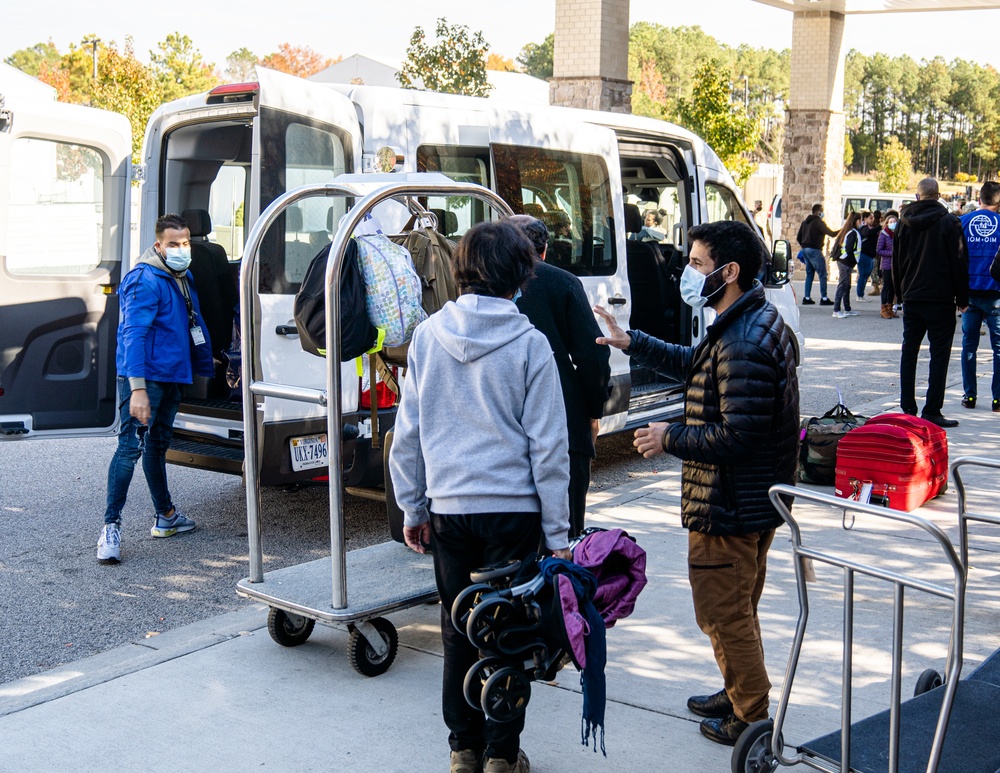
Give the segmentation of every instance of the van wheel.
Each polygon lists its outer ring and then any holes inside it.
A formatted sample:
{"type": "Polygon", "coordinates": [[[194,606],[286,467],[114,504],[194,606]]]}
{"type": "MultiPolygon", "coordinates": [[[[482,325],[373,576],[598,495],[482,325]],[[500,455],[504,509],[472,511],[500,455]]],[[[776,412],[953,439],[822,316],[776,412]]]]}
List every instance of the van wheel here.
{"type": "Polygon", "coordinates": [[[385,433],[383,444],[383,469],[386,509],[389,531],[392,539],[400,543],[404,543],[403,530],[403,513],[396,502],[389,469],[389,453],[391,448],[394,432],[390,429],[385,433]]]}

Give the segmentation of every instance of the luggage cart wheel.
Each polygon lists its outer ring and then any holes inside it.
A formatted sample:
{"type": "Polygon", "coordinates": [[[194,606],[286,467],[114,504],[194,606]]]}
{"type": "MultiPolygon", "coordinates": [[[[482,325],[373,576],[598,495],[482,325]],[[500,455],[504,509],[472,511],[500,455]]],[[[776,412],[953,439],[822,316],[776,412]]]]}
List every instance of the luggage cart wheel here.
{"type": "Polygon", "coordinates": [[[940,673],[933,669],[926,669],[921,673],[916,682],[914,690],[914,697],[918,696],[943,685],[944,681],[940,673]]]}
{"type": "MultiPolygon", "coordinates": [[[[732,773],[771,773],[778,768],[778,762],[771,751],[773,728],[773,721],[769,719],[751,723],[738,739],[734,747],[731,758],[731,767],[732,773]]],[[[779,745],[784,745],[779,735],[779,745]]]]}
{"type": "Polygon", "coordinates": [[[353,668],[361,675],[372,677],[385,673],[391,666],[396,656],[398,648],[398,637],[394,624],[383,618],[374,618],[356,626],[352,624],[349,628],[350,632],[348,647],[350,662],[353,668]]]}
{"type": "Polygon", "coordinates": [[[267,626],[271,638],[277,643],[286,647],[294,647],[305,643],[313,631],[316,620],[286,612],[280,609],[271,607],[269,611],[267,626]]]}
{"type": "Polygon", "coordinates": [[[482,708],[487,718],[498,723],[511,722],[523,716],[530,698],[531,687],[529,677],[521,670],[510,667],[504,667],[496,671],[486,680],[482,690],[482,708]]]}
{"type": "Polygon", "coordinates": [[[482,698],[484,685],[491,675],[497,671],[504,663],[499,657],[490,656],[477,661],[470,669],[466,675],[463,686],[463,694],[468,704],[477,711],[482,711],[482,698]]]}

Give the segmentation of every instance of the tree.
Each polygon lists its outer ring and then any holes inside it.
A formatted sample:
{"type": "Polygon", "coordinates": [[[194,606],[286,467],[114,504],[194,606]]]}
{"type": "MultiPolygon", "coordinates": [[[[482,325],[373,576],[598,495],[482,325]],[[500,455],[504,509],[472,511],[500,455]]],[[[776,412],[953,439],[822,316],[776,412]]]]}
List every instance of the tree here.
{"type": "Polygon", "coordinates": [[[226,60],[225,78],[229,82],[234,83],[251,82],[256,77],[255,70],[258,60],[255,54],[245,47],[230,53],[226,60]]]}
{"type": "Polygon", "coordinates": [[[150,51],[150,69],[157,81],[164,101],[169,101],[209,90],[218,83],[214,73],[214,64],[204,62],[200,53],[188,36],[175,32],[167,35],[166,39],[158,43],[158,51],[150,51]]]}
{"type": "Polygon", "coordinates": [[[37,78],[43,66],[50,69],[58,66],[62,56],[50,38],[46,43],[38,43],[31,47],[15,51],[5,59],[5,63],[18,69],[27,74],[37,78]]]}
{"type": "Polygon", "coordinates": [[[911,155],[909,150],[900,142],[896,136],[892,136],[876,153],[876,177],[879,183],[880,190],[888,192],[900,191],[905,189],[908,185],[911,166],[911,155]]]}
{"type": "Polygon", "coordinates": [[[307,46],[294,46],[287,42],[279,45],[278,51],[264,57],[259,63],[264,67],[304,78],[308,77],[340,61],[342,57],[333,58],[325,57],[307,46]]]}
{"type": "Polygon", "coordinates": [[[850,168],[853,160],[854,152],[849,134],[845,134],[843,164],[845,169],[850,168]]]}
{"type": "Polygon", "coordinates": [[[537,78],[546,79],[552,77],[554,70],[554,33],[550,33],[541,43],[527,43],[516,58],[517,63],[521,65],[524,72],[537,78]]]}
{"type": "Polygon", "coordinates": [[[488,96],[491,87],[488,83],[485,64],[489,47],[481,31],[472,31],[465,25],[448,25],[447,20],[443,17],[437,19],[436,30],[436,42],[429,46],[423,27],[416,27],[411,36],[406,59],[401,70],[395,77],[403,88],[417,88],[421,82],[424,90],[483,97],[488,96]]]}
{"type": "Polygon", "coordinates": [[[679,111],[682,124],[700,136],[713,148],[732,175],[736,183],[741,186],[755,171],[757,165],[747,158],[747,154],[756,147],[760,134],[759,125],[748,115],[742,104],[733,104],[729,83],[730,75],[729,70],[713,59],[700,66],[695,74],[695,84],[691,99],[679,100],[679,111]]]}
{"type": "Polygon", "coordinates": [[[133,148],[133,163],[141,162],[142,145],[147,122],[152,112],[163,102],[158,79],[153,72],[134,57],[131,37],[127,37],[123,52],[119,53],[114,43],[109,47],[99,67],[99,77],[93,89],[93,106],[121,113],[127,117],[131,125],[133,148]]]}
{"type": "Polygon", "coordinates": [[[494,53],[490,53],[487,60],[486,69],[495,71],[510,72],[516,71],[516,67],[513,60],[494,53]]]}

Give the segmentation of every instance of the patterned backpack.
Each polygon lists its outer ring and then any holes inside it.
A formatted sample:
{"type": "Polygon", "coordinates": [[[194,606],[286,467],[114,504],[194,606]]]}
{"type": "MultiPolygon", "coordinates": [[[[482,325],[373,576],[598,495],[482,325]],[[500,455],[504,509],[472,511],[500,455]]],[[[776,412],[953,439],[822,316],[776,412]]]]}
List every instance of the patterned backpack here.
{"type": "Polygon", "coordinates": [[[410,253],[402,246],[394,243],[382,232],[355,236],[359,251],[359,259],[364,277],[367,312],[372,325],[384,332],[384,346],[401,346],[409,341],[416,326],[427,317],[422,306],[422,288],[420,279],[415,270],[410,253]]]}

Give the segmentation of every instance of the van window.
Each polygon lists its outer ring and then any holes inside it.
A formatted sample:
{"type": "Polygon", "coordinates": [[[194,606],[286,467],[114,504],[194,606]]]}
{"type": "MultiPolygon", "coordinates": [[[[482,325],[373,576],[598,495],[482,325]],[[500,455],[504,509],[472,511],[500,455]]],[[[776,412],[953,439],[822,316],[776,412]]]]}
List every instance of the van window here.
{"type": "Polygon", "coordinates": [[[498,193],[516,212],[533,215],[546,223],[550,233],[547,262],[577,275],[613,275],[617,268],[609,173],[604,159],[598,156],[539,148],[497,145],[492,146],[498,193]]]}
{"type": "Polygon", "coordinates": [[[9,272],[16,275],[51,274],[81,275],[94,270],[102,261],[104,242],[104,158],[96,149],[75,144],[31,138],[18,138],[12,145],[9,190],[9,211],[5,265],[9,272]]]}
{"type": "MultiPolygon", "coordinates": [[[[282,193],[303,185],[330,182],[336,176],[350,171],[350,140],[343,131],[298,115],[262,107],[261,112],[261,211],[282,193]]],[[[310,197],[288,208],[268,231],[261,246],[260,292],[264,294],[296,294],[311,259],[331,241],[332,233],[351,202],[343,197],[310,197]]]]}
{"type": "Polygon", "coordinates": [[[209,194],[209,210],[214,236],[213,242],[222,245],[231,261],[238,261],[242,255],[245,237],[245,220],[246,170],[243,166],[223,165],[212,183],[209,194]]]}
{"type": "Polygon", "coordinates": [[[873,212],[877,210],[883,213],[893,208],[891,199],[871,199],[869,205],[868,209],[873,212]]]}
{"type": "MultiPolygon", "coordinates": [[[[439,172],[458,182],[474,183],[488,188],[490,184],[489,163],[489,148],[420,145],[417,152],[417,172],[439,172]]],[[[475,224],[486,220],[486,204],[471,197],[429,197],[422,203],[438,217],[438,230],[449,238],[458,239],[475,224]]]]}
{"type": "Polygon", "coordinates": [[[742,222],[757,231],[756,227],[749,222],[734,193],[724,186],[715,183],[707,182],[706,187],[707,217],[705,222],[715,222],[724,220],[742,222]]]}
{"type": "Polygon", "coordinates": [[[844,199],[844,204],[843,217],[845,217],[852,212],[862,212],[865,208],[865,198],[858,198],[848,197],[844,199]]]}

